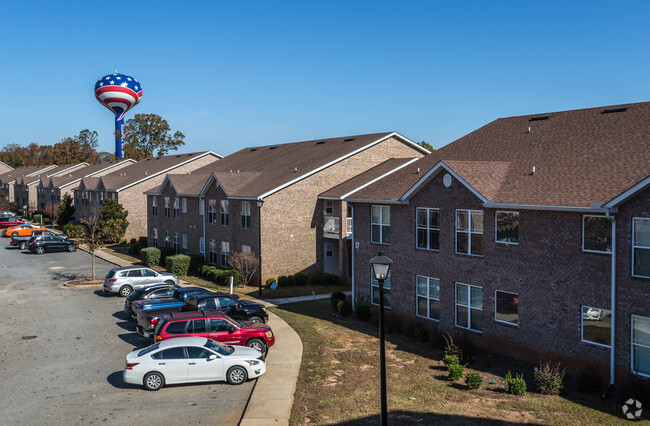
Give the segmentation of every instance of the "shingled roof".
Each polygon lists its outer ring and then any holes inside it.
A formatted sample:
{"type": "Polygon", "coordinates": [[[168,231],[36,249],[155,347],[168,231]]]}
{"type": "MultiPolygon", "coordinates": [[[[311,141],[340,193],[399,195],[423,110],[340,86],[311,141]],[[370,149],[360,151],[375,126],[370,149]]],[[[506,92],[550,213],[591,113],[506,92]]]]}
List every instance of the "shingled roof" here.
{"type": "Polygon", "coordinates": [[[116,160],[92,164],[85,167],[75,169],[65,173],[47,178],[41,178],[42,185],[45,187],[49,186],[50,181],[54,188],[61,188],[77,182],[83,177],[92,176],[103,171],[105,171],[125,162],[135,163],[135,161],[126,159],[128,160],[116,160]]]}
{"type": "Polygon", "coordinates": [[[44,166],[26,166],[15,168],[15,169],[2,174],[0,174],[0,181],[4,183],[11,183],[24,176],[30,176],[51,169],[58,167],[55,165],[46,165],[44,166]]]}
{"type": "Polygon", "coordinates": [[[604,205],[650,177],[650,102],[637,103],[498,119],[442,148],[395,173],[353,194],[351,201],[384,200],[388,202],[404,202],[442,168],[454,173],[488,202],[505,205],[568,207],[590,208],[594,205],[604,205]],[[417,174],[418,167],[423,173],[417,174]]]}

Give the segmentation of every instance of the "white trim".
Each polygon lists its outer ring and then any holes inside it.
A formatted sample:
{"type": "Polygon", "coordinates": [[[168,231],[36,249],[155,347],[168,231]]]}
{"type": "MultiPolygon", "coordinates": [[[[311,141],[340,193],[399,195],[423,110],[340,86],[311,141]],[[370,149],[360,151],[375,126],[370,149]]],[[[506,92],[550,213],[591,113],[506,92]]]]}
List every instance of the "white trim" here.
{"type": "Polygon", "coordinates": [[[484,210],[459,209],[455,209],[454,222],[455,244],[455,254],[477,257],[483,257],[484,253],[477,254],[472,253],[471,245],[472,241],[472,234],[482,236],[479,238],[482,238],[484,234],[484,227],[481,223],[482,229],[481,234],[472,231],[472,226],[473,222],[472,217],[472,213],[480,213],[484,220],[484,210]],[[458,231],[458,212],[460,211],[467,212],[468,216],[468,231],[458,231]],[[468,235],[468,242],[467,253],[460,253],[458,250],[458,233],[460,232],[468,235]]]}
{"type": "Polygon", "coordinates": [[[639,344],[634,344],[634,321],[635,317],[642,318],[650,321],[650,317],[645,317],[638,315],[631,315],[630,328],[631,326],[630,341],[631,358],[630,360],[631,364],[630,365],[632,373],[644,377],[650,377],[649,374],[640,373],[637,371],[635,371],[634,356],[634,349],[635,345],[640,346],[644,348],[650,349],[650,346],[639,344]]]}
{"type": "MultiPolygon", "coordinates": [[[[359,191],[364,188],[371,185],[376,182],[403,168],[413,163],[420,158],[415,158],[398,167],[389,171],[386,173],[374,179],[343,195],[339,197],[331,197],[331,199],[339,200],[343,200],[348,197],[352,194],[359,191]]],[[[330,197],[318,197],[324,199],[330,199],[330,197]]]]}
{"type": "Polygon", "coordinates": [[[632,220],[631,245],[632,244],[631,268],[631,274],[633,277],[642,278],[648,279],[650,276],[636,275],[634,274],[635,248],[638,248],[646,250],[650,250],[650,247],[635,246],[635,222],[637,219],[642,220],[646,220],[650,221],[650,217],[633,217],[632,220]]]}
{"type": "MultiPolygon", "coordinates": [[[[383,226],[387,226],[382,223],[383,216],[383,212],[382,208],[386,206],[389,210],[389,219],[390,217],[390,206],[375,205],[371,205],[371,209],[370,213],[371,219],[370,233],[371,231],[370,240],[371,244],[390,245],[390,242],[386,243],[381,241],[383,238],[383,226]],[[372,211],[373,207],[380,207],[380,216],[378,224],[373,223],[372,218],[372,211]],[[380,233],[379,237],[380,241],[374,241],[373,239],[372,230],[374,224],[379,226],[380,233]]],[[[388,226],[389,232],[389,240],[390,238],[390,229],[391,225],[389,220],[388,226]]]]}
{"type": "Polygon", "coordinates": [[[403,142],[412,145],[412,147],[427,154],[430,153],[429,151],[405,137],[396,132],[392,132],[387,135],[369,144],[342,156],[323,165],[309,172],[264,193],[259,198],[265,198],[293,184],[325,169],[335,164],[359,153],[390,138],[395,137],[402,139],[403,142]]]}
{"type": "MultiPolygon", "coordinates": [[[[603,254],[607,254],[612,255],[612,250],[608,251],[589,250],[585,249],[585,218],[592,217],[605,219],[611,226],[611,221],[607,217],[603,215],[592,215],[582,214],[582,237],[581,246],[582,252],[594,253],[603,254]]],[[[610,239],[611,237],[611,230],[610,232],[610,239]]]]}
{"type": "Polygon", "coordinates": [[[120,161],[115,164],[111,165],[110,166],[96,171],[87,175],[84,175],[84,177],[91,177],[99,173],[104,172],[120,165],[126,162],[136,163],[136,161],[132,159],[125,159],[121,161],[120,161]]]}
{"type": "Polygon", "coordinates": [[[517,232],[517,242],[515,243],[511,242],[499,241],[497,238],[497,217],[499,213],[516,214],[519,219],[519,213],[518,211],[514,211],[496,210],[494,216],[494,239],[495,243],[499,244],[514,245],[519,245],[519,240],[518,229],[517,232]]]}
{"type": "Polygon", "coordinates": [[[426,173],[399,199],[402,200],[407,200],[423,185],[428,182],[430,178],[436,174],[442,169],[446,170],[449,173],[474,194],[478,198],[485,204],[488,200],[474,188],[470,185],[463,179],[450,167],[443,162],[445,161],[439,161],[435,166],[426,173]]]}
{"type": "MultiPolygon", "coordinates": [[[[595,309],[607,312],[611,315],[612,312],[609,310],[598,308],[592,307],[594,306],[581,305],[580,310],[581,342],[605,348],[611,348],[611,332],[610,335],[610,345],[607,345],[588,340],[585,340],[584,335],[584,309],[587,308],[595,309]]],[[[612,326],[611,321],[610,323],[610,329],[612,326]]]]}
{"type": "Polygon", "coordinates": [[[415,296],[415,305],[416,303],[415,312],[415,316],[436,322],[440,323],[440,318],[436,319],[431,317],[429,301],[434,300],[440,304],[440,279],[416,274],[415,279],[416,279],[415,288],[416,291],[415,296]],[[423,316],[418,314],[418,310],[419,306],[418,301],[418,297],[425,297],[427,300],[427,314],[430,316],[423,316]],[[429,287],[429,280],[438,280],[438,292],[439,290],[438,300],[430,296],[429,287]],[[418,294],[418,279],[419,277],[427,279],[427,296],[422,296],[418,294]]]}
{"type": "Polygon", "coordinates": [[[634,196],[641,191],[646,187],[650,185],[650,176],[644,179],[640,182],[633,186],[616,197],[603,205],[603,207],[608,208],[612,207],[617,206],[634,196]]]}
{"type": "MultiPolygon", "coordinates": [[[[438,219],[440,222],[440,208],[416,207],[415,213],[415,250],[422,250],[434,252],[440,252],[440,248],[434,249],[428,247],[424,248],[418,246],[418,229],[427,229],[427,245],[430,246],[429,235],[429,230],[435,230],[435,228],[431,228],[429,221],[429,210],[438,210],[438,219]],[[418,221],[417,217],[419,209],[426,210],[427,214],[427,228],[422,228],[418,226],[418,221]]],[[[439,223],[437,228],[439,239],[440,237],[440,225],[439,223]]],[[[438,239],[438,246],[441,240],[438,239]]]]}
{"type": "MultiPolygon", "coordinates": [[[[464,329],[470,330],[479,333],[483,333],[483,330],[476,330],[471,328],[471,287],[480,288],[483,296],[483,287],[479,286],[462,283],[458,282],[454,282],[454,326],[459,328],[464,329]],[[468,327],[458,326],[457,310],[458,312],[457,306],[466,307],[468,311],[468,315],[467,319],[468,327]],[[468,296],[467,306],[458,303],[457,294],[457,286],[459,285],[468,286],[467,298],[468,296]]],[[[483,298],[482,297],[480,312],[481,310],[482,319],[484,320],[483,298]]],[[[484,326],[486,324],[482,321],[484,326]]]]}
{"type": "Polygon", "coordinates": [[[50,165],[49,167],[45,167],[43,168],[26,175],[23,176],[26,177],[30,177],[36,174],[40,174],[48,170],[52,170],[50,169],[55,168],[59,167],[56,165],[50,165]]]}
{"type": "Polygon", "coordinates": [[[519,301],[517,303],[517,323],[510,322],[498,319],[497,316],[497,292],[505,293],[514,295],[519,300],[519,293],[514,293],[510,291],[501,290],[495,289],[494,292],[494,318],[495,322],[501,323],[517,327],[519,327],[519,301]]]}
{"type": "Polygon", "coordinates": [[[226,198],[230,198],[230,197],[224,186],[223,186],[219,180],[213,172],[208,178],[206,182],[203,187],[199,193],[199,196],[205,196],[205,193],[212,182],[213,178],[217,186],[221,188],[226,196],[226,198]]]}
{"type": "Polygon", "coordinates": [[[9,168],[10,170],[10,171],[14,170],[14,168],[5,163],[1,161],[0,160],[0,164],[5,166],[9,168]]]}

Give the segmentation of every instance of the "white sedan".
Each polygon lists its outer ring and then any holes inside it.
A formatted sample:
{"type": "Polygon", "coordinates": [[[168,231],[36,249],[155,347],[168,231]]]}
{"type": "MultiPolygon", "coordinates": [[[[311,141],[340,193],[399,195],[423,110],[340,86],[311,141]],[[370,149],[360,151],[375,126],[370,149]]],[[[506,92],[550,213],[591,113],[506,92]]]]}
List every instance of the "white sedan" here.
{"type": "Polygon", "coordinates": [[[202,337],[185,337],[165,340],[149,347],[131,352],[127,355],[123,378],[126,383],[142,385],[148,390],[156,391],[166,384],[172,384],[215,381],[226,381],[231,384],[241,384],[249,379],[256,378],[265,373],[266,368],[264,355],[258,350],[243,346],[235,346],[227,345],[202,337]]]}

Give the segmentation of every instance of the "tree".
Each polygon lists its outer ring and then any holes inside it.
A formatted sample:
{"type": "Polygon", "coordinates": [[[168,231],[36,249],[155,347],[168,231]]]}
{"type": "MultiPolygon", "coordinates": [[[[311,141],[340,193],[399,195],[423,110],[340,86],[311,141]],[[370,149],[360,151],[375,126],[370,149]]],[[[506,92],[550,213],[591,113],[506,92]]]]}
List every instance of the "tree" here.
{"type": "Polygon", "coordinates": [[[252,253],[240,252],[236,252],[229,255],[228,262],[229,266],[240,274],[241,278],[241,285],[244,286],[248,284],[255,273],[259,265],[259,259],[252,253]]]}
{"type": "Polygon", "coordinates": [[[85,154],[82,149],[82,145],[79,139],[67,137],[54,145],[52,149],[53,160],[54,164],[62,165],[63,164],[73,164],[83,162],[85,161],[85,154]]]}
{"type": "Polygon", "coordinates": [[[83,227],[83,231],[81,235],[77,235],[73,236],[79,241],[86,245],[92,256],[92,280],[96,279],[95,270],[96,270],[95,265],[96,251],[105,245],[104,225],[101,220],[99,214],[96,212],[85,219],[81,219],[80,223],[83,227]]]}
{"type": "Polygon", "coordinates": [[[421,142],[417,144],[428,150],[431,152],[433,152],[435,151],[433,147],[428,143],[425,141],[421,141],[421,142]]]}
{"type": "Polygon", "coordinates": [[[63,195],[60,203],[57,214],[57,223],[60,225],[64,225],[71,221],[74,217],[75,213],[75,209],[73,205],[73,201],[71,196],[67,193],[63,195]]]}
{"type": "Polygon", "coordinates": [[[52,225],[54,225],[55,217],[59,209],[59,203],[53,201],[50,201],[46,202],[42,209],[41,214],[50,219],[52,223],[52,225]]]}
{"type": "Polygon", "coordinates": [[[106,243],[110,243],[119,242],[124,236],[129,223],[127,220],[128,212],[117,200],[107,199],[103,203],[98,212],[98,217],[103,227],[102,235],[106,243]]]}
{"type": "Polygon", "coordinates": [[[166,155],[171,150],[177,150],[180,146],[185,145],[183,132],[177,131],[172,135],[169,125],[166,120],[156,114],[135,114],[134,118],[127,120],[123,129],[124,152],[125,157],[137,160],[153,157],[155,152],[156,156],[166,155]]]}
{"type": "Polygon", "coordinates": [[[95,150],[98,146],[98,133],[95,131],[90,131],[89,129],[85,129],[81,131],[75,138],[81,142],[81,148],[84,157],[84,161],[92,164],[99,160],[99,153],[95,150]]]}
{"type": "Polygon", "coordinates": [[[13,168],[20,167],[24,165],[24,148],[17,144],[9,144],[4,146],[0,152],[0,160],[13,168]]]}

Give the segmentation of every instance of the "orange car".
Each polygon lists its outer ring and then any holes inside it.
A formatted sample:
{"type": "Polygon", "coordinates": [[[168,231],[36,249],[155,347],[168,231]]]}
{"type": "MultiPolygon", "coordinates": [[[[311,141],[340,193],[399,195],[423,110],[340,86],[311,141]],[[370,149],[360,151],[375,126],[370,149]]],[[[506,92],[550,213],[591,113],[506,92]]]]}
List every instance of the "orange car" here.
{"type": "Polygon", "coordinates": [[[3,236],[27,236],[31,235],[34,230],[45,230],[46,228],[37,225],[27,224],[22,224],[9,228],[2,230],[3,236]]]}

